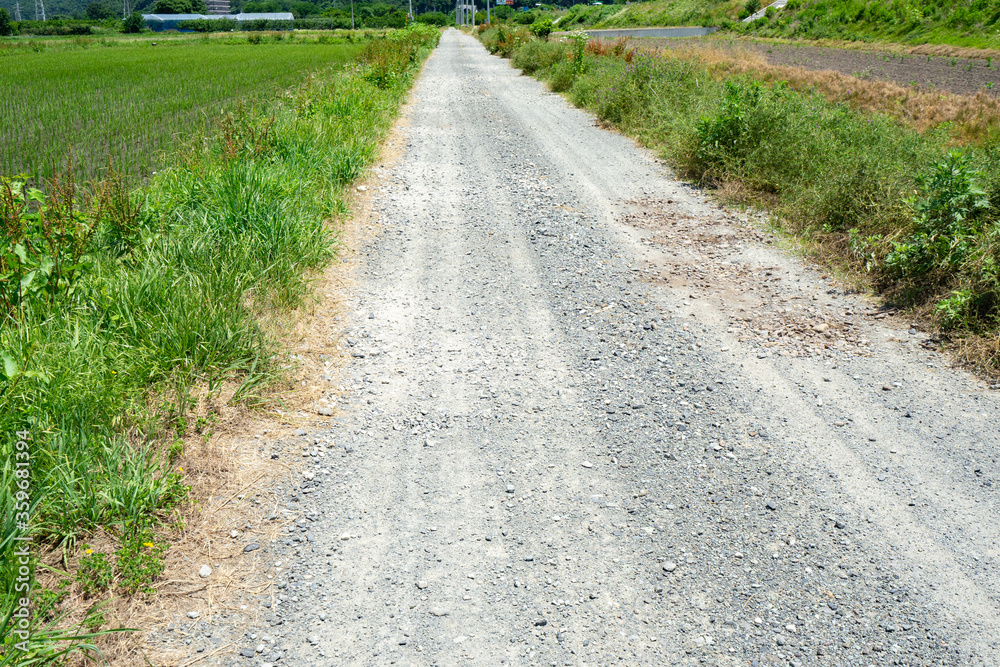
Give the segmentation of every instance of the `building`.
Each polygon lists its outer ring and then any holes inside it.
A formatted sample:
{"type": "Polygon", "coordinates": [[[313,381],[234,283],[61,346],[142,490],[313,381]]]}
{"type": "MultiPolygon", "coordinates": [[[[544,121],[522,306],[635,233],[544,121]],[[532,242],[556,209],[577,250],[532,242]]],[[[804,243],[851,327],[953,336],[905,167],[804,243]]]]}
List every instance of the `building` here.
{"type": "Polygon", "coordinates": [[[230,0],[206,0],[209,14],[218,15],[228,15],[230,12],[230,0]]]}
{"type": "MultiPolygon", "coordinates": [[[[209,20],[228,19],[237,21],[238,23],[261,20],[270,21],[294,21],[293,13],[285,12],[279,13],[263,13],[219,14],[142,14],[143,18],[149,28],[155,32],[161,32],[167,30],[179,30],[178,26],[181,22],[202,19],[209,20]]],[[[228,0],[223,0],[228,5],[228,0]]]]}

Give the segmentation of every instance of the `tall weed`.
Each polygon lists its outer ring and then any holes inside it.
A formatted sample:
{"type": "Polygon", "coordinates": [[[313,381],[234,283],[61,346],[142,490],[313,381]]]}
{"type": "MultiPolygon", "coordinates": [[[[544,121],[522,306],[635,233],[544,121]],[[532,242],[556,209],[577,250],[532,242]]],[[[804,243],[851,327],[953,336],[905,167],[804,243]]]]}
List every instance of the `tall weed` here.
{"type": "MultiPolygon", "coordinates": [[[[886,115],[855,110],[847,104],[828,101],[816,90],[797,90],[778,79],[763,80],[730,65],[682,53],[649,53],[592,42],[587,46],[586,65],[581,73],[566,59],[546,58],[555,47],[533,42],[514,51],[513,62],[559,91],[564,89],[575,104],[591,109],[601,118],[660,151],[687,176],[707,183],[737,182],[744,201],[774,210],[789,230],[816,242],[829,259],[868,274],[887,297],[937,313],[942,326],[995,336],[1000,325],[1000,152],[995,141],[979,134],[963,154],[948,152],[958,136],[947,122],[921,130],[886,115]]],[[[1000,354],[992,354],[987,372],[1000,373],[1000,354]]]]}
{"type": "Polygon", "coordinates": [[[258,324],[264,310],[289,310],[307,294],[311,275],[335,254],[338,240],[329,219],[344,210],[344,190],[370,164],[421,59],[436,42],[438,31],[420,27],[396,32],[392,68],[372,77],[385,50],[374,46],[362,67],[317,74],[261,112],[237,106],[222,118],[217,136],[185,152],[178,166],[162,171],[142,191],[130,192],[114,174],[93,188],[78,188],[67,178],[43,193],[11,179],[0,182],[0,271],[4,274],[0,319],[0,501],[5,517],[15,516],[13,461],[17,431],[30,433],[32,520],[27,528],[8,521],[0,526],[0,664],[53,664],[72,652],[96,656],[95,633],[61,627],[57,600],[49,606],[54,625],[34,624],[29,653],[13,648],[14,570],[8,567],[16,538],[30,536],[35,543],[72,554],[98,527],[121,540],[113,562],[119,586],[126,594],[153,594],[150,584],[162,570],[164,524],[186,497],[187,486],[164,446],[190,430],[186,415],[192,385],[227,378],[255,386],[276,374],[276,345],[258,324]]]}

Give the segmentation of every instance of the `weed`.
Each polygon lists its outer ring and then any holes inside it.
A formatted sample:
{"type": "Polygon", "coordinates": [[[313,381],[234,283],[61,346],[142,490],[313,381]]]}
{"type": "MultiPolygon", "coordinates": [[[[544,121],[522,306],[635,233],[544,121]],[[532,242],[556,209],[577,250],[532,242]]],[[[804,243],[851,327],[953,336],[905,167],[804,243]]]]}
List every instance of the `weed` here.
{"type": "Polygon", "coordinates": [[[131,535],[125,536],[116,554],[116,572],[119,578],[119,586],[125,594],[132,595],[141,592],[148,596],[154,595],[156,591],[150,585],[164,570],[163,556],[169,546],[167,542],[157,542],[154,532],[149,527],[132,531],[131,535]]]}
{"type": "Polygon", "coordinates": [[[574,72],[577,75],[583,74],[586,66],[584,56],[585,50],[589,40],[589,36],[586,32],[577,30],[569,35],[569,40],[571,44],[571,60],[574,72]]]}
{"type": "Polygon", "coordinates": [[[62,603],[69,595],[69,589],[72,584],[72,580],[68,579],[63,579],[59,581],[56,589],[42,588],[36,590],[34,594],[36,609],[36,617],[43,622],[51,621],[56,616],[58,605],[62,603]]]}
{"type": "Polygon", "coordinates": [[[184,450],[183,441],[178,439],[169,447],[167,455],[167,459],[170,464],[173,464],[177,462],[183,454],[184,450]]]}
{"type": "Polygon", "coordinates": [[[84,596],[89,598],[105,591],[111,586],[114,576],[113,569],[105,554],[93,551],[89,545],[84,544],[82,548],[84,553],[77,571],[76,576],[82,587],[84,596]]]}
{"type": "MultiPolygon", "coordinates": [[[[231,106],[232,118],[220,122],[217,134],[186,147],[177,165],[162,170],[139,191],[129,191],[123,178],[113,173],[105,186],[77,187],[73,169],[45,192],[11,177],[0,186],[0,257],[5,275],[0,287],[7,294],[0,333],[0,501],[0,587],[10,591],[17,576],[9,552],[24,531],[16,523],[15,433],[31,431],[32,540],[69,552],[100,528],[121,540],[113,555],[85,554],[76,573],[88,594],[99,598],[109,581],[126,594],[153,594],[167,545],[153,527],[182,524],[175,509],[186,501],[189,489],[170,445],[180,433],[205,428],[191,413],[193,384],[239,383],[233,403],[259,396],[280,371],[275,364],[274,344],[258,322],[262,311],[282,312],[299,305],[308,292],[310,274],[326,264],[336,251],[336,235],[326,223],[334,211],[344,211],[344,188],[369,165],[412,79],[416,64],[435,42],[438,32],[420,28],[397,33],[408,54],[404,70],[385,78],[385,88],[365,78],[365,67],[331,69],[262,108],[231,106]],[[312,114],[299,114],[296,100],[307,98],[312,114]],[[27,273],[43,266],[28,282],[27,273]]],[[[106,621],[93,614],[88,629],[59,627],[65,618],[57,614],[33,633],[30,648],[40,664],[56,664],[73,653],[97,654],[92,642],[106,621]]],[[[0,664],[16,664],[21,656],[3,650],[11,638],[12,595],[0,603],[0,664]]]]}
{"type": "Polygon", "coordinates": [[[983,230],[983,215],[990,205],[985,192],[979,184],[982,175],[973,168],[968,157],[953,150],[942,160],[935,164],[931,176],[918,178],[920,194],[910,202],[914,212],[914,232],[906,241],[895,243],[893,251],[886,260],[888,266],[907,276],[922,276],[931,273],[952,271],[966,262],[983,230]]]}
{"type": "MultiPolygon", "coordinates": [[[[808,74],[703,51],[674,50],[658,54],[632,52],[631,65],[604,44],[591,44],[585,73],[574,72],[571,56],[549,65],[536,45],[527,45],[514,54],[514,61],[529,63],[539,78],[547,79],[554,90],[568,90],[570,100],[660,151],[684,173],[701,181],[738,183],[740,200],[772,209],[790,230],[812,239],[839,264],[844,259],[871,278],[873,285],[891,297],[936,310],[943,326],[994,335],[1000,321],[1000,151],[990,139],[999,118],[996,102],[984,94],[968,100],[927,94],[824,75],[808,74]],[[962,142],[976,142],[963,153],[947,152],[946,145],[962,142]]],[[[998,363],[1000,356],[994,353],[976,353],[983,363],[998,363]]]]}

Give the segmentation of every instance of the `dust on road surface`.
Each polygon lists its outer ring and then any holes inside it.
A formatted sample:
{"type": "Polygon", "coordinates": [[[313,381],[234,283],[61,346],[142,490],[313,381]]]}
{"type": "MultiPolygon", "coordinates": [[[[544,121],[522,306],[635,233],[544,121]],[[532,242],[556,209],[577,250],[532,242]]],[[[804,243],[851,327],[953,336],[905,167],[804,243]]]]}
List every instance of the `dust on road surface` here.
{"type": "Polygon", "coordinates": [[[282,440],[264,438],[261,452],[310,462],[272,519],[290,519],[287,538],[263,546],[275,587],[247,603],[263,611],[259,625],[236,632],[222,616],[190,630],[190,656],[232,640],[243,653],[207,658],[207,665],[852,665],[999,664],[998,408],[996,394],[921,346],[927,337],[873,311],[869,305],[774,249],[769,238],[676,180],[651,156],[484,51],[476,41],[451,29],[427,63],[403,120],[404,154],[381,178],[372,214],[382,231],[358,251],[357,289],[343,342],[353,356],[344,376],[324,376],[344,411],[282,440]]]}

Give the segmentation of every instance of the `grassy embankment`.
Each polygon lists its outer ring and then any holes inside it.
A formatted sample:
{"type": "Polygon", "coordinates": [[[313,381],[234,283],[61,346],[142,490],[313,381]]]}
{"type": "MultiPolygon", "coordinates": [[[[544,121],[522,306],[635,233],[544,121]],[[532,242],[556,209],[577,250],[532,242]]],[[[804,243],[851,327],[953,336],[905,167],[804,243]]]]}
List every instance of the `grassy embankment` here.
{"type": "Polygon", "coordinates": [[[751,24],[740,23],[753,10],[770,4],[768,0],[725,0],[721,2],[702,0],[656,0],[622,5],[576,5],[556,24],[559,30],[695,25],[721,26],[724,30],[763,37],[852,41],[858,40],[892,42],[907,44],[936,44],[985,49],[1000,49],[1000,0],[792,0],[783,8],[768,11],[767,16],[751,24]]]}
{"type": "Polygon", "coordinates": [[[704,183],[723,185],[733,199],[772,210],[779,225],[808,243],[823,260],[855,272],[893,302],[921,311],[950,333],[968,360],[987,373],[1000,374],[1000,152],[997,142],[1000,108],[981,97],[921,96],[901,88],[784,68],[775,68],[711,50],[640,52],[622,41],[612,45],[590,42],[582,35],[562,41],[534,41],[526,31],[504,27],[479,34],[490,50],[512,58],[513,65],[567,94],[571,101],[658,151],[685,176],[704,183]]]}
{"type": "MultiPolygon", "coordinates": [[[[273,102],[253,107],[237,105],[217,118],[219,132],[186,148],[175,166],[160,171],[144,188],[130,192],[115,173],[85,192],[65,177],[49,184],[44,194],[10,179],[0,181],[0,455],[0,503],[5,521],[0,527],[0,665],[59,663],[59,652],[94,655],[94,633],[107,628],[99,603],[113,595],[152,596],[187,490],[183,471],[177,468],[184,434],[211,430],[211,412],[203,423],[192,423],[192,388],[209,401],[243,402],[279,373],[276,344],[260,320],[288,310],[308,294],[310,272],[322,267],[335,253],[336,232],[329,222],[345,212],[344,191],[374,158],[419,65],[439,37],[437,30],[414,27],[359,47],[359,65],[346,69],[338,65],[317,72],[273,102]],[[16,648],[18,561],[14,556],[18,538],[31,538],[30,580],[42,554],[60,553],[56,586],[31,592],[31,631],[26,652],[16,648]],[[87,549],[88,538],[98,532],[113,536],[114,545],[104,553],[87,549]],[[15,507],[23,502],[27,526],[19,526],[15,507]],[[28,456],[16,459],[21,440],[28,456]],[[20,480],[28,489],[17,497],[20,480]]],[[[202,61],[194,72],[206,72],[213,63],[202,61]]]]}

